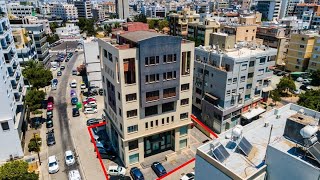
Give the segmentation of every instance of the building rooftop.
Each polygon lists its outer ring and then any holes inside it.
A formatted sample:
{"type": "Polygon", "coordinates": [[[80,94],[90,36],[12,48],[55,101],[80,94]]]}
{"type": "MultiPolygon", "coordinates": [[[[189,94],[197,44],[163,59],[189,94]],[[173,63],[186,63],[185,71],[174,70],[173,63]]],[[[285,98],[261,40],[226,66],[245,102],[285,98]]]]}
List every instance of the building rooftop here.
{"type": "MultiPolygon", "coordinates": [[[[213,160],[221,166],[214,166],[222,171],[228,171],[228,173],[243,179],[245,179],[251,176],[261,169],[265,164],[266,152],[268,146],[274,147],[280,151],[286,153],[291,156],[293,156],[299,161],[303,161],[309,165],[320,170],[320,164],[318,164],[309,158],[303,158],[298,151],[292,151],[292,147],[296,147],[296,143],[289,140],[283,136],[285,131],[287,119],[298,114],[300,109],[305,109],[305,115],[309,121],[318,123],[318,119],[314,118],[314,116],[320,117],[320,113],[294,104],[288,104],[276,110],[274,109],[263,114],[261,118],[243,127],[242,136],[246,138],[253,147],[249,154],[246,156],[237,146],[241,138],[241,136],[238,140],[232,141],[231,139],[232,129],[229,130],[220,135],[220,137],[201,146],[197,150],[203,153],[209,158],[213,160]],[[230,156],[221,163],[214,157],[210,147],[218,142],[222,144],[230,155],[230,156]],[[271,127],[272,127],[271,137],[270,135],[271,127]],[[270,136],[270,140],[268,145],[269,136],[270,136]]],[[[287,127],[291,130],[291,127],[287,127]]]]}
{"type": "Polygon", "coordinates": [[[154,37],[163,36],[169,36],[164,34],[148,31],[136,31],[134,32],[130,32],[122,34],[121,33],[121,37],[122,37],[128,40],[135,42],[137,42],[147,39],[154,37]]]}

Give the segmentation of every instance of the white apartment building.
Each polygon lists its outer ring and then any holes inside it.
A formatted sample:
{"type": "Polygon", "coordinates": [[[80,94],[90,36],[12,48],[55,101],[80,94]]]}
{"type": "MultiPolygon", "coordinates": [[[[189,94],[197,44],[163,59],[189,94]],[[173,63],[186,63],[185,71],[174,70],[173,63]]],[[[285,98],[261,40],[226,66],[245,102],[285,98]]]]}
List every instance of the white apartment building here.
{"type": "Polygon", "coordinates": [[[24,87],[22,74],[17,55],[11,27],[8,19],[8,15],[5,1],[0,1],[0,60],[0,101],[1,99],[0,109],[0,163],[2,163],[13,158],[20,157],[24,156],[22,147],[21,146],[21,139],[22,133],[21,129],[22,125],[24,111],[23,108],[23,100],[24,87]]]}
{"type": "Polygon", "coordinates": [[[41,14],[46,15],[51,14],[51,10],[52,6],[51,4],[43,4],[41,5],[40,6],[40,12],[41,14]]]}
{"type": "Polygon", "coordinates": [[[90,0],[74,0],[73,2],[75,7],[77,8],[78,13],[78,17],[81,18],[85,18],[89,19],[92,18],[91,5],[91,4],[90,0]]]}
{"type": "Polygon", "coordinates": [[[26,16],[32,16],[33,12],[33,6],[27,6],[21,5],[18,3],[9,3],[11,4],[7,4],[7,6],[9,14],[15,16],[19,18],[22,18],[26,16]]]}
{"type": "Polygon", "coordinates": [[[190,116],[191,114],[193,74],[194,42],[183,40],[181,38],[148,31],[137,31],[133,32],[129,32],[119,35],[117,42],[111,43],[99,39],[99,54],[102,70],[102,82],[105,93],[105,112],[108,118],[107,131],[113,145],[120,158],[126,167],[135,165],[144,161],[153,155],[166,151],[173,153],[188,148],[189,144],[189,132],[191,121],[190,116]]]}
{"type": "Polygon", "coordinates": [[[211,180],[212,178],[222,180],[280,180],[284,179],[297,180],[314,180],[320,178],[320,161],[319,124],[320,113],[295,104],[288,104],[283,107],[266,112],[260,119],[251,124],[244,126],[238,126],[220,135],[220,137],[201,146],[197,150],[195,164],[195,179],[204,180],[211,180]]]}
{"type": "Polygon", "coordinates": [[[70,23],[66,23],[66,27],[64,27],[56,28],[56,33],[59,37],[60,39],[69,38],[79,38],[81,37],[80,32],[79,26],[74,25],[76,24],[70,23]]]}
{"type": "Polygon", "coordinates": [[[154,5],[152,5],[144,6],[142,8],[142,13],[146,15],[147,17],[156,18],[165,18],[167,13],[166,8],[163,6],[161,6],[158,4],[154,5]]]}
{"type": "Polygon", "coordinates": [[[23,19],[23,23],[26,24],[41,24],[43,25],[43,29],[45,32],[45,34],[51,34],[52,32],[50,28],[50,25],[48,19],[39,19],[38,17],[32,16],[28,16],[24,18],[23,19]]]}
{"type": "Polygon", "coordinates": [[[51,13],[53,16],[60,17],[65,20],[77,20],[78,18],[78,11],[74,4],[70,4],[61,3],[57,4],[53,4],[51,9],[51,13]]]}

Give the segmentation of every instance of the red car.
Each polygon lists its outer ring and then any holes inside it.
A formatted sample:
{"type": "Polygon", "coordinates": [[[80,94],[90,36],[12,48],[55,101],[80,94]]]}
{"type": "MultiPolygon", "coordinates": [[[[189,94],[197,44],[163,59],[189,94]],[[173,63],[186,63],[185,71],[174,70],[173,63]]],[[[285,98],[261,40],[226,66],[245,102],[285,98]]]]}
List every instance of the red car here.
{"type": "Polygon", "coordinates": [[[52,111],[53,109],[53,103],[52,102],[48,102],[47,107],[47,111],[52,111]]]}
{"type": "Polygon", "coordinates": [[[92,98],[89,98],[85,101],[88,102],[93,102],[91,101],[96,102],[96,99],[92,98]]]}

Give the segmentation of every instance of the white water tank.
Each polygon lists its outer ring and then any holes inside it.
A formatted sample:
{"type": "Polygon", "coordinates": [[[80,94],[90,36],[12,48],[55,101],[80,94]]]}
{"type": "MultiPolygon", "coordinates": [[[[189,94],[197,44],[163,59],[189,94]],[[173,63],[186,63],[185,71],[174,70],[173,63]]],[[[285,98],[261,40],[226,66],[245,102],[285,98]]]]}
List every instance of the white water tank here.
{"type": "Polygon", "coordinates": [[[308,125],[306,126],[300,130],[300,135],[304,138],[310,138],[317,133],[318,129],[318,126],[314,126],[308,125]]]}
{"type": "Polygon", "coordinates": [[[240,125],[236,125],[232,130],[232,137],[233,139],[237,139],[242,135],[243,127],[240,125]]]}

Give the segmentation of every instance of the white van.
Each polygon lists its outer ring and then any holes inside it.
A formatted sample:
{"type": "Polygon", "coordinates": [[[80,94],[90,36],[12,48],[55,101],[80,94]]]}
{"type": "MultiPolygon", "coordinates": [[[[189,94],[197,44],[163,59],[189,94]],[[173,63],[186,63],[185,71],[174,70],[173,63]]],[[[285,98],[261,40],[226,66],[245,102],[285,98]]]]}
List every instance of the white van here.
{"type": "Polygon", "coordinates": [[[78,170],[71,170],[70,172],[69,170],[68,176],[69,180],[81,180],[81,178],[80,174],[78,170]]]}
{"type": "Polygon", "coordinates": [[[92,114],[97,113],[97,109],[93,108],[85,108],[84,110],[84,114],[92,114]]]}

